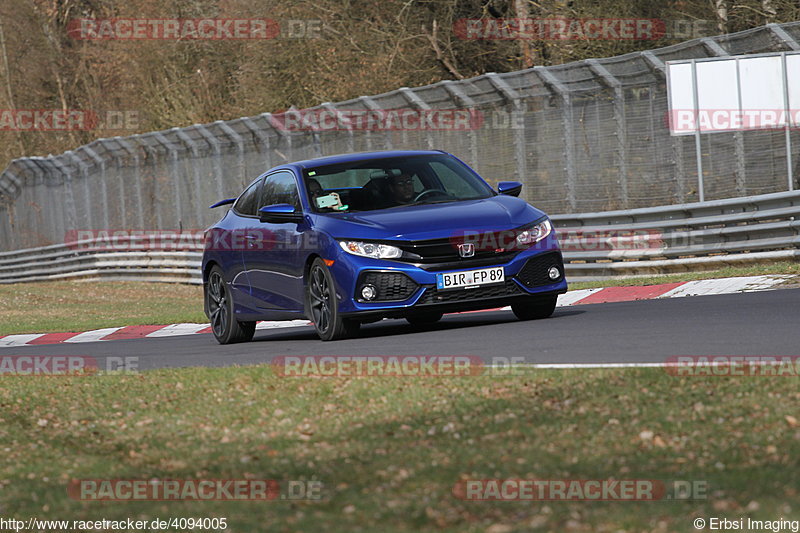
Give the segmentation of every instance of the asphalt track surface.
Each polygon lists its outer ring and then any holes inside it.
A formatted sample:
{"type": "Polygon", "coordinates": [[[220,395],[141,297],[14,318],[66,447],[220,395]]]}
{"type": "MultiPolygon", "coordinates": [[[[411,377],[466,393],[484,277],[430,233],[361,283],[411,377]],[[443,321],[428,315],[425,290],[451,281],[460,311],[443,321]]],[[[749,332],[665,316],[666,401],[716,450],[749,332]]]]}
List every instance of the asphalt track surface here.
{"type": "Polygon", "coordinates": [[[586,305],[558,308],[550,319],[524,322],[517,320],[510,310],[448,315],[437,325],[416,329],[402,320],[387,320],[363,326],[358,338],[332,342],[319,341],[311,326],[258,331],[253,342],[226,346],[219,346],[210,333],[175,337],[0,348],[0,355],[77,355],[94,357],[102,369],[106,357],[136,357],[139,370],[168,367],[248,365],[270,362],[275,356],[306,355],[477,355],[490,364],[494,357],[522,357],[526,363],[663,363],[673,355],[800,355],[800,288],[760,292],[586,305]]]}

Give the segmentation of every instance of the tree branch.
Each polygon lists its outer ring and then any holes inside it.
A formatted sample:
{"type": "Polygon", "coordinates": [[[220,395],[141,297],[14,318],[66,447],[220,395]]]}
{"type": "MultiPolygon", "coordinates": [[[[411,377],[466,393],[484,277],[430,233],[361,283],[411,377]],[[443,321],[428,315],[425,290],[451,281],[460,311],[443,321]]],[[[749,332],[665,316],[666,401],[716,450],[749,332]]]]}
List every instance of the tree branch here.
{"type": "Polygon", "coordinates": [[[437,37],[437,21],[434,19],[432,26],[432,33],[430,34],[423,29],[424,34],[430,43],[436,55],[436,59],[454,76],[459,79],[464,79],[464,77],[456,68],[449,59],[445,57],[439,45],[437,37]]]}

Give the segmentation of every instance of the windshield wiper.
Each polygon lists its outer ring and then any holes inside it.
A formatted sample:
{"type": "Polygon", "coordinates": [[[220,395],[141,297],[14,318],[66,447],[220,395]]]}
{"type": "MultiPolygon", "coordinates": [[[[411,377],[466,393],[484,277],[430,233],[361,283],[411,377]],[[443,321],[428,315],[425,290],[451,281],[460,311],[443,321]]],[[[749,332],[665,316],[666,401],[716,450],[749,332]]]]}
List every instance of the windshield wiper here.
{"type": "Polygon", "coordinates": [[[435,204],[448,203],[460,201],[460,199],[447,199],[449,200],[444,200],[425,202],[419,202],[412,205],[426,205],[435,204]]]}

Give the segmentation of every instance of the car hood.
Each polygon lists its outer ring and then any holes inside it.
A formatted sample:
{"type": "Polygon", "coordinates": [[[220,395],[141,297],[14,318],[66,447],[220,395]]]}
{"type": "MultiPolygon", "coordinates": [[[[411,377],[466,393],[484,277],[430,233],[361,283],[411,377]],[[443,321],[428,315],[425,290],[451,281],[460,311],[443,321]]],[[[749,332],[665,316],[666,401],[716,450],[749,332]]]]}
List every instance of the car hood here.
{"type": "Polygon", "coordinates": [[[531,206],[521,199],[502,195],[498,195],[491,198],[450,203],[408,206],[372,211],[341,214],[316,215],[315,227],[336,238],[376,240],[420,240],[442,238],[448,238],[466,231],[492,231],[516,228],[545,216],[543,212],[531,206]]]}

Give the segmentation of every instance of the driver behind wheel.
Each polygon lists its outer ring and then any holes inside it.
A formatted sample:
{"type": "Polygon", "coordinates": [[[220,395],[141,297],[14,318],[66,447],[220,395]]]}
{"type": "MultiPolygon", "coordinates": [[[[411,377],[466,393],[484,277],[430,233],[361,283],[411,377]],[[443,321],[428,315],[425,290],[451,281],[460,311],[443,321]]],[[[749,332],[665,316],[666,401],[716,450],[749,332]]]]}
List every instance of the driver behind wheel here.
{"type": "Polygon", "coordinates": [[[389,189],[395,201],[399,204],[407,204],[412,203],[415,193],[412,178],[410,175],[402,173],[398,175],[389,177],[389,189]]]}

